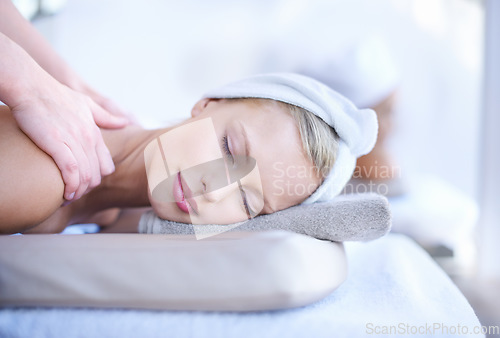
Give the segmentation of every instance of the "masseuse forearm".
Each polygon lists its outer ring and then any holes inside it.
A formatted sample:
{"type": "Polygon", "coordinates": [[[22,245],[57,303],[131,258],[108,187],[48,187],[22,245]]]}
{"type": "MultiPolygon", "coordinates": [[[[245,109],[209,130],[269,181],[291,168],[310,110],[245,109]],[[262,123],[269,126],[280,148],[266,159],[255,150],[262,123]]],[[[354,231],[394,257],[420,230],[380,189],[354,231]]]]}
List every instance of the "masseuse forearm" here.
{"type": "Polygon", "coordinates": [[[0,65],[0,77],[3,81],[0,81],[0,100],[12,108],[22,104],[36,93],[38,83],[42,83],[48,79],[54,81],[23,49],[3,34],[0,33],[0,65]]]}
{"type": "Polygon", "coordinates": [[[16,9],[11,0],[0,0],[0,32],[13,41],[28,53],[43,69],[60,82],[72,87],[72,82],[75,77],[72,70],[64,61],[53,49],[48,42],[16,9]]]}

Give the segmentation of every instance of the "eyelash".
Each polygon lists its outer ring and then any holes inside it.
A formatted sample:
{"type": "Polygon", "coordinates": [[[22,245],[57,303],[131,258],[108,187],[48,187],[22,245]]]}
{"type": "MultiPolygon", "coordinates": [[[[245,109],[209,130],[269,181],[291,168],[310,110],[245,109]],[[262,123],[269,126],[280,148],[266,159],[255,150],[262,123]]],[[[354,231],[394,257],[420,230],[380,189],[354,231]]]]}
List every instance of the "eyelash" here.
{"type": "MultiPolygon", "coordinates": [[[[221,140],[222,146],[223,149],[225,153],[231,160],[234,164],[234,159],[229,148],[227,135],[224,135],[221,140]]],[[[240,191],[243,201],[244,207],[249,216],[250,215],[251,215],[250,209],[246,198],[246,194],[240,186],[240,191]]]]}
{"type": "Polygon", "coordinates": [[[251,218],[252,212],[250,210],[248,203],[247,204],[246,194],[242,188],[240,188],[240,192],[242,196],[244,206],[246,211],[249,218],[251,218]]]}
{"type": "Polygon", "coordinates": [[[227,135],[224,135],[222,138],[222,146],[227,156],[231,158],[232,161],[233,157],[231,153],[229,148],[227,135]]]}

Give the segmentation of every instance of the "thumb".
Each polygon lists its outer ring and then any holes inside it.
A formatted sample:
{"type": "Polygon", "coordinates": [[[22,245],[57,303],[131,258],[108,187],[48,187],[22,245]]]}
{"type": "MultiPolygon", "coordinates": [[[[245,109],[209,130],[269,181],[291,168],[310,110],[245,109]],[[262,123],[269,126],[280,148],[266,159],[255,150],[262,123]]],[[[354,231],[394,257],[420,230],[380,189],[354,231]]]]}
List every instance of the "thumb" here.
{"type": "Polygon", "coordinates": [[[97,104],[92,100],[90,100],[90,106],[94,120],[97,125],[102,128],[106,128],[110,129],[121,128],[129,124],[129,119],[123,116],[117,116],[110,113],[97,104]]]}

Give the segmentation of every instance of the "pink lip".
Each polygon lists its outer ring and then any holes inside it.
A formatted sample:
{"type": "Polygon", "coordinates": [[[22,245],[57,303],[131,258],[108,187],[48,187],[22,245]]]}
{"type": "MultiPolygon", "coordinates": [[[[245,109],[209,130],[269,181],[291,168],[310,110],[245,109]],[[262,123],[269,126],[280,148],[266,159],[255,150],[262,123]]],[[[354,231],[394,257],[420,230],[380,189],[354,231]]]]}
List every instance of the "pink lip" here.
{"type": "Polygon", "coordinates": [[[173,188],[173,195],[177,205],[180,210],[188,214],[193,211],[197,214],[197,205],[195,201],[191,197],[192,193],[185,181],[182,178],[180,171],[177,176],[177,180],[174,181],[173,188]]]}

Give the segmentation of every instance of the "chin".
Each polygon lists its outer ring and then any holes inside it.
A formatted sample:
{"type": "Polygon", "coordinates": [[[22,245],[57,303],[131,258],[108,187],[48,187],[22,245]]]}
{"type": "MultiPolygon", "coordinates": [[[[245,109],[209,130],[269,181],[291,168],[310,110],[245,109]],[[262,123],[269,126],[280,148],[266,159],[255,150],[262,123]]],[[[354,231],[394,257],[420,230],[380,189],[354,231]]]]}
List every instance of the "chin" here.
{"type": "Polygon", "coordinates": [[[209,224],[216,224],[225,225],[232,224],[248,220],[246,216],[239,213],[223,212],[211,212],[205,213],[203,217],[196,217],[194,214],[192,219],[190,214],[185,213],[178,208],[175,202],[160,202],[153,200],[150,195],[150,202],[154,212],[158,217],[162,219],[181,223],[202,225],[209,224]]]}
{"type": "Polygon", "coordinates": [[[175,203],[172,202],[160,203],[150,200],[154,213],[160,218],[165,220],[177,222],[181,223],[185,223],[192,224],[191,220],[190,215],[183,212],[179,210],[175,203]]]}

